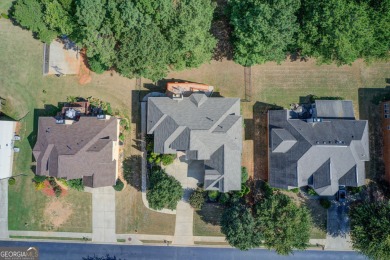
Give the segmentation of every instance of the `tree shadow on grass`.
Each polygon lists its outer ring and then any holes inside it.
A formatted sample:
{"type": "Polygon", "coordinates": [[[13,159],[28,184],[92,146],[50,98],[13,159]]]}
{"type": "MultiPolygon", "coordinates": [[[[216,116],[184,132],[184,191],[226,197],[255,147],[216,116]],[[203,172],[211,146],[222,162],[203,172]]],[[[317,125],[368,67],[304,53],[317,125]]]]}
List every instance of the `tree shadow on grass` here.
{"type": "Polygon", "coordinates": [[[202,208],[201,210],[197,210],[197,213],[200,217],[203,222],[216,226],[219,226],[220,224],[221,217],[223,213],[223,206],[222,206],[218,203],[205,203],[202,208]]]}
{"type": "Polygon", "coordinates": [[[141,191],[141,186],[142,182],[141,177],[142,179],[141,172],[141,163],[142,159],[141,156],[137,155],[132,155],[132,156],[125,158],[122,163],[123,173],[124,177],[128,184],[135,188],[136,190],[141,191]]]}

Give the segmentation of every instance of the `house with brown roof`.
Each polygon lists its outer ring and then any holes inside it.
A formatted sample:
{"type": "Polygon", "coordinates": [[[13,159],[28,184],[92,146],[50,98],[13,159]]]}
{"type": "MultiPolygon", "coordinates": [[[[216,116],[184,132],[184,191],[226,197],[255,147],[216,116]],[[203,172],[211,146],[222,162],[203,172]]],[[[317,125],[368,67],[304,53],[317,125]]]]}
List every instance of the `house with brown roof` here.
{"type": "Polygon", "coordinates": [[[92,187],[101,187],[114,185],[118,176],[119,132],[119,119],[105,115],[105,116],[97,115],[99,116],[85,116],[77,117],[77,120],[49,117],[40,117],[38,124],[38,132],[37,141],[33,150],[33,154],[37,163],[36,166],[36,174],[41,175],[68,179],[77,179],[82,178],[85,186],[92,187]]]}

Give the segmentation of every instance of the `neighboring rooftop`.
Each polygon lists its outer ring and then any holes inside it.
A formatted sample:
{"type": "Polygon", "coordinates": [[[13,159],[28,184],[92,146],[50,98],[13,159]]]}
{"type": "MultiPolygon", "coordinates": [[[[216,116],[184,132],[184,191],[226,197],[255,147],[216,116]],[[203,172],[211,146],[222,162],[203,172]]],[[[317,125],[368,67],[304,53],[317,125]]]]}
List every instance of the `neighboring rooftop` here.
{"type": "Polygon", "coordinates": [[[154,151],[157,153],[175,153],[178,151],[185,151],[188,160],[204,160],[205,164],[205,175],[204,186],[206,190],[217,190],[224,192],[241,189],[241,162],[242,140],[242,118],[240,115],[240,100],[237,98],[208,98],[205,94],[199,93],[194,93],[189,97],[185,97],[180,100],[174,100],[168,97],[151,97],[148,99],[147,128],[147,134],[154,134],[154,151]]]}
{"type": "Polygon", "coordinates": [[[91,187],[101,187],[114,185],[117,178],[118,166],[118,144],[119,126],[118,119],[114,117],[108,119],[100,120],[96,117],[80,117],[78,121],[74,121],[70,120],[66,123],[61,123],[53,117],[40,117],[38,123],[38,137],[33,152],[35,158],[37,162],[36,174],[70,179],[83,178],[84,185],[91,187]]]}
{"type": "Polygon", "coordinates": [[[337,112],[347,118],[340,117],[336,119],[322,118],[318,121],[289,118],[289,110],[269,110],[269,182],[272,187],[282,188],[286,189],[311,185],[319,195],[329,196],[334,195],[340,184],[355,187],[364,185],[365,175],[365,161],[369,161],[368,126],[368,122],[364,120],[355,120],[351,119],[350,105],[336,101],[320,102],[315,105],[320,104],[321,112],[324,105],[330,107],[332,102],[336,103],[334,111],[321,114],[333,117],[340,108],[341,103],[346,111],[337,112]]]}
{"type": "Polygon", "coordinates": [[[13,156],[14,139],[16,123],[15,121],[1,121],[0,119],[0,179],[7,178],[12,176],[13,156]]]}

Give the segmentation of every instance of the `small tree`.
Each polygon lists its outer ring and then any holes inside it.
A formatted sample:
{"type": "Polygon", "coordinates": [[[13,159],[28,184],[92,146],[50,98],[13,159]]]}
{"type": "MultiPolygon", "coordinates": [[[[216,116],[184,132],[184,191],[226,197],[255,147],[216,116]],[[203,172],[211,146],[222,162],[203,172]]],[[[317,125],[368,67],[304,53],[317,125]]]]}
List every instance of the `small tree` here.
{"type": "Polygon", "coordinates": [[[286,255],[292,253],[293,248],[304,250],[309,242],[311,221],[310,214],[305,207],[298,207],[288,196],[278,193],[268,198],[265,198],[263,202],[257,205],[256,209],[257,221],[257,225],[264,237],[265,245],[268,249],[274,249],[279,254],[286,255]]]}
{"type": "Polygon", "coordinates": [[[376,202],[372,203],[363,203],[352,207],[349,214],[351,221],[351,236],[353,248],[359,250],[365,255],[372,259],[390,259],[390,202],[376,202]]]}
{"type": "Polygon", "coordinates": [[[162,170],[155,170],[150,174],[149,185],[149,189],[147,192],[147,199],[151,208],[158,210],[165,208],[173,210],[176,209],[177,204],[183,195],[183,190],[180,183],[173,177],[168,175],[162,170]]]}
{"type": "Polygon", "coordinates": [[[67,181],[69,187],[78,191],[83,191],[84,189],[84,185],[82,179],[82,178],[78,179],[74,179],[68,180],[67,181]]]}
{"type": "Polygon", "coordinates": [[[115,185],[113,187],[115,191],[122,191],[124,187],[124,183],[118,178],[115,185]]]}
{"type": "Polygon", "coordinates": [[[15,185],[16,181],[14,177],[12,177],[8,179],[8,183],[10,186],[15,185]]]}
{"type": "Polygon", "coordinates": [[[201,209],[205,201],[205,193],[202,188],[197,188],[191,195],[189,201],[191,206],[196,209],[201,209]]]}
{"type": "Polygon", "coordinates": [[[230,207],[225,208],[221,220],[221,231],[226,237],[227,242],[232,246],[237,248],[241,250],[247,250],[256,247],[260,246],[261,242],[261,234],[257,228],[256,222],[251,213],[250,209],[239,203],[235,203],[230,207]]]}

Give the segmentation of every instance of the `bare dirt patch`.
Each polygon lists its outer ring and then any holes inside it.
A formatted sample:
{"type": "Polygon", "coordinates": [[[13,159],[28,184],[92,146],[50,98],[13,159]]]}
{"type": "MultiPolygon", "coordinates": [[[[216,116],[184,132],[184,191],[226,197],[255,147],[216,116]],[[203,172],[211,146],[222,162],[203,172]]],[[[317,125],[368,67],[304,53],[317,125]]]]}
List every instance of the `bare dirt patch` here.
{"type": "Polygon", "coordinates": [[[65,223],[69,219],[73,212],[73,210],[70,204],[62,202],[61,200],[55,199],[47,203],[44,212],[45,218],[52,224],[54,228],[58,228],[65,223]]]}

